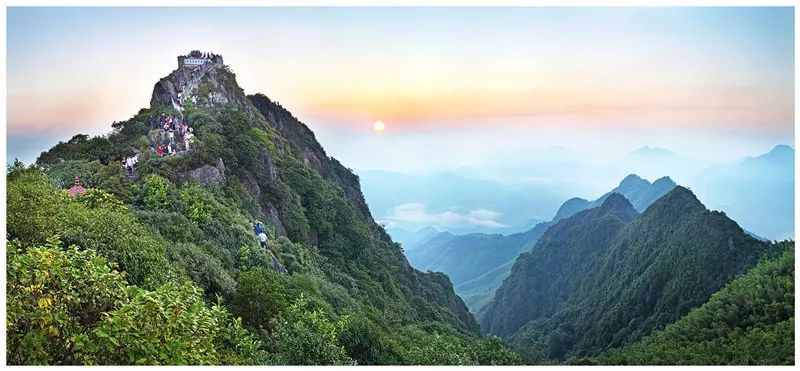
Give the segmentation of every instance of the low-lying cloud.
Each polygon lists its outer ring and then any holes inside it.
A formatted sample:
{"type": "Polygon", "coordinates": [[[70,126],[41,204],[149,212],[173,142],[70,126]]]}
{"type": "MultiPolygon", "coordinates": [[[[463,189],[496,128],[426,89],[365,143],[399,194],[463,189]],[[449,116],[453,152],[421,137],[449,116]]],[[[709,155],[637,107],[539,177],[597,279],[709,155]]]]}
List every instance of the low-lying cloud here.
{"type": "Polygon", "coordinates": [[[394,207],[389,210],[385,219],[381,222],[388,226],[401,223],[419,225],[425,225],[444,228],[453,228],[475,226],[494,228],[502,228],[508,226],[496,220],[503,214],[487,209],[476,209],[464,212],[459,212],[450,210],[437,213],[429,211],[424,203],[406,203],[394,207]]]}

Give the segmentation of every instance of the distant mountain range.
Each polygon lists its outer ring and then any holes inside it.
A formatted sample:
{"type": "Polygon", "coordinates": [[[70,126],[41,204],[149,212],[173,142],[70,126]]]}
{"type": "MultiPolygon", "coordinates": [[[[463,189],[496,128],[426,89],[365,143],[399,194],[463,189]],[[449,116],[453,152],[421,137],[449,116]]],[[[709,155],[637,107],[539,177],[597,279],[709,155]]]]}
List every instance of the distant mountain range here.
{"type": "MultiPolygon", "coordinates": [[[[462,297],[469,308],[480,318],[480,308],[490,300],[496,288],[500,286],[509,273],[512,265],[519,254],[530,250],[553,222],[541,222],[526,232],[509,235],[475,233],[463,235],[455,235],[448,233],[442,233],[435,238],[419,244],[406,253],[410,263],[418,269],[444,272],[450,276],[456,292],[462,297]]],[[[616,188],[593,201],[577,198],[570,199],[563,204],[552,221],[555,222],[581,211],[602,204],[605,199],[616,192],[636,201],[637,209],[644,210],[651,203],[671,190],[676,184],[668,177],[663,177],[651,183],[632,173],[624,178],[616,188]]]]}
{"type": "Polygon", "coordinates": [[[552,225],[530,251],[521,255],[514,264],[511,272],[481,315],[481,325],[484,332],[504,336],[531,359],[561,359],[588,356],[638,340],[652,331],[674,321],[707,301],[711,295],[732,279],[754,265],[769,249],[768,245],[749,236],[733,221],[720,212],[708,211],[688,188],[675,187],[639,215],[631,203],[620,194],[609,194],[600,206],[579,212],[552,225]]]}
{"type": "Polygon", "coordinates": [[[735,164],[715,166],[706,170],[703,177],[698,180],[695,189],[698,195],[712,207],[723,211],[748,230],[760,236],[772,239],[794,238],[794,160],[795,152],[793,147],[783,145],[775,147],[769,152],[760,156],[747,158],[735,164]]]}
{"type": "Polygon", "coordinates": [[[435,228],[430,226],[428,226],[415,231],[412,231],[401,228],[387,228],[387,231],[391,236],[394,241],[400,243],[406,253],[413,250],[421,244],[426,242],[441,232],[435,228]]]}

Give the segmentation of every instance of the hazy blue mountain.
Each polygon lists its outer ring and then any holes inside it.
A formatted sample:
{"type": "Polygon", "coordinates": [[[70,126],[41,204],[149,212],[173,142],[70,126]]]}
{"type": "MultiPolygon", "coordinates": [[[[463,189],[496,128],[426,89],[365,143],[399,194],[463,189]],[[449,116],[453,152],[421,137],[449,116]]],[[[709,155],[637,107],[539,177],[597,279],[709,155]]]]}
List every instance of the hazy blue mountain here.
{"type": "Polygon", "coordinates": [[[479,309],[478,304],[484,303],[507,275],[507,270],[520,253],[530,249],[547,228],[550,223],[541,223],[527,232],[508,235],[475,233],[464,235],[440,234],[418,248],[407,253],[408,260],[415,267],[423,271],[440,271],[446,273],[450,278],[456,291],[472,311],[479,309]]]}
{"type": "Polygon", "coordinates": [[[642,212],[652,203],[675,187],[676,183],[669,177],[662,177],[651,183],[635,174],[630,174],[623,179],[617,187],[602,196],[596,200],[590,201],[580,198],[573,198],[566,201],[558,210],[553,220],[558,221],[568,217],[580,211],[595,207],[600,206],[607,197],[613,193],[619,193],[629,200],[637,211],[642,212]]]}
{"type": "Polygon", "coordinates": [[[759,258],[770,250],[770,246],[751,237],[723,213],[708,210],[686,187],[675,187],[638,216],[630,203],[618,194],[611,194],[601,206],[582,211],[551,226],[529,253],[522,254],[514,264],[511,273],[486,307],[480,321],[483,331],[508,338],[531,359],[562,359],[592,355],[634,341],[675,320],[708,301],[709,297],[733,278],[755,265],[759,258]]]}
{"type": "Polygon", "coordinates": [[[770,239],[794,238],[794,150],[791,146],[781,145],[775,147],[769,152],[760,156],[747,158],[736,164],[712,167],[706,171],[704,177],[698,180],[696,189],[699,196],[712,207],[723,211],[745,228],[755,234],[770,239]]]}
{"type": "Polygon", "coordinates": [[[406,252],[413,250],[421,244],[426,242],[436,235],[440,233],[435,227],[427,226],[415,231],[408,230],[401,228],[387,228],[387,233],[392,237],[393,241],[400,243],[403,248],[406,252]]]}

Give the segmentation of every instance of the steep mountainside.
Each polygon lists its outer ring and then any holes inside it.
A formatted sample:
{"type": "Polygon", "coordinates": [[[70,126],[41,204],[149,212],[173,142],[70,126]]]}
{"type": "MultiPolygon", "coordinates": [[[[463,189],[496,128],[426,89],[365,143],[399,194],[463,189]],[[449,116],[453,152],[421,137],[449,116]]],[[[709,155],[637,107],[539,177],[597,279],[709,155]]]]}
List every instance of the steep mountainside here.
{"type": "MultiPolygon", "coordinates": [[[[260,94],[245,96],[230,68],[218,62],[199,72],[180,67],[155,85],[150,107],[128,120],[113,124],[114,131],[102,137],[78,136],[43,153],[36,162],[45,170],[15,165],[9,176],[9,240],[18,241],[21,261],[25,262],[28,246],[41,246],[50,235],[58,235],[62,244],[91,249],[127,273],[127,282],[155,291],[174,281],[201,292],[209,304],[219,295],[225,309],[242,318],[242,324],[260,339],[257,348],[266,354],[260,358],[237,358],[240,363],[286,363],[447,364],[510,363],[516,358],[496,339],[480,339],[479,326],[444,274],[418,271],[407,262],[402,250],[374,220],[361,193],[358,176],[326,153],[310,129],[279,104],[260,94]],[[168,132],[158,126],[165,117],[183,118],[196,135],[187,151],[162,156],[155,148],[168,132]],[[69,187],[78,175],[90,196],[66,197],[52,186],[69,187]],[[260,248],[249,221],[258,219],[265,223],[269,249],[260,248]],[[138,152],[138,165],[129,175],[119,161],[138,152]],[[114,212],[106,211],[105,205],[113,205],[114,212]],[[64,212],[47,212],[54,207],[64,212]]],[[[57,357],[43,363],[111,362],[57,357]]],[[[214,357],[206,363],[229,363],[214,357]]]]}
{"type": "Polygon", "coordinates": [[[750,364],[758,365],[794,364],[794,242],[784,242],[778,247],[788,249],[778,257],[763,261],[745,275],[737,278],[713,295],[708,302],[662,330],[656,331],[639,341],[588,361],[609,364],[750,364]]]}
{"type": "MultiPolygon", "coordinates": [[[[491,298],[496,290],[508,275],[515,259],[522,252],[529,251],[553,222],[542,222],[525,232],[506,236],[476,233],[456,236],[445,243],[435,240],[423,244],[413,251],[406,253],[411,263],[420,270],[442,271],[450,276],[453,281],[455,289],[476,316],[481,317],[484,313],[481,309],[491,298]]],[[[632,174],[625,177],[615,189],[592,202],[579,198],[573,198],[563,204],[554,218],[554,222],[573,215],[580,211],[599,206],[613,193],[620,193],[632,202],[635,209],[641,211],[647,208],[650,204],[673,188],[676,184],[668,177],[663,177],[651,183],[632,174]]]]}
{"type": "Polygon", "coordinates": [[[446,238],[444,234],[435,238],[407,254],[410,263],[421,270],[444,272],[450,277],[457,292],[473,310],[478,308],[471,306],[472,301],[492,292],[494,287],[471,285],[468,291],[459,289],[459,285],[467,283],[490,272],[496,268],[510,263],[522,252],[532,247],[534,242],[542,235],[547,228],[547,222],[540,225],[524,233],[519,233],[506,236],[498,234],[473,234],[453,236],[446,238]]]}
{"type": "Polygon", "coordinates": [[[652,203],[675,187],[677,184],[668,177],[663,177],[658,179],[652,183],[634,174],[630,174],[622,180],[617,187],[592,202],[581,198],[573,198],[565,202],[557,212],[552,221],[557,221],[573,215],[577,212],[598,206],[602,204],[606,197],[613,193],[617,193],[622,195],[629,200],[637,211],[642,212],[652,203]]]}
{"type": "Polygon", "coordinates": [[[687,188],[676,187],[622,229],[607,228],[581,239],[585,232],[600,225],[600,221],[577,214],[554,225],[551,230],[555,231],[574,224],[575,234],[552,235],[552,240],[541,239],[531,252],[520,257],[481,319],[484,331],[510,338],[532,358],[564,358],[590,355],[631,342],[677,319],[708,300],[710,296],[737,275],[749,268],[769,249],[768,245],[750,237],[734,222],[721,213],[707,210],[687,188]],[[555,291],[548,291],[551,282],[566,282],[555,291]],[[519,301],[542,292],[541,300],[519,301]],[[536,284],[546,283],[544,289],[536,284]],[[596,255],[585,257],[590,251],[596,255]]]}
{"type": "Polygon", "coordinates": [[[520,255],[514,264],[509,276],[495,293],[495,297],[486,308],[482,316],[482,325],[485,331],[502,336],[510,336],[525,324],[536,318],[552,315],[574,292],[584,277],[581,272],[589,271],[622,228],[638,215],[627,200],[621,195],[615,193],[608,196],[600,207],[583,211],[551,226],[539,240],[532,251],[520,255]]]}

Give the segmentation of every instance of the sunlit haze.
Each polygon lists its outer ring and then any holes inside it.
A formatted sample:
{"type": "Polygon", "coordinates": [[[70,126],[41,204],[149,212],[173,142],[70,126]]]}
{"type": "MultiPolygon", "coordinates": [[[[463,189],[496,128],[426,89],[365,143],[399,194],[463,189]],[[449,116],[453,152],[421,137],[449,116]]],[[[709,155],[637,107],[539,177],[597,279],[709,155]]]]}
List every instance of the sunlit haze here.
{"type": "Polygon", "coordinates": [[[698,156],[719,156],[761,153],[777,143],[793,143],[793,11],[789,8],[562,9],[466,8],[282,8],[183,9],[173,12],[162,9],[76,9],[10,8],[8,14],[8,132],[11,142],[9,156],[31,161],[40,150],[77,132],[100,134],[108,131],[112,122],[126,119],[148,105],[153,84],[175,68],[175,56],[192,48],[222,53],[247,93],[262,92],[288,108],[315,131],[329,153],[358,169],[418,170],[433,167],[449,167],[508,155],[502,151],[562,146],[594,158],[600,153],[613,157],[643,145],[659,145],[698,156]],[[391,124],[391,129],[377,137],[369,126],[378,119],[391,124]],[[19,137],[36,144],[27,146],[13,140],[19,137]]]}

